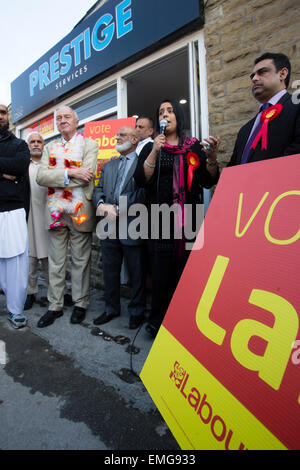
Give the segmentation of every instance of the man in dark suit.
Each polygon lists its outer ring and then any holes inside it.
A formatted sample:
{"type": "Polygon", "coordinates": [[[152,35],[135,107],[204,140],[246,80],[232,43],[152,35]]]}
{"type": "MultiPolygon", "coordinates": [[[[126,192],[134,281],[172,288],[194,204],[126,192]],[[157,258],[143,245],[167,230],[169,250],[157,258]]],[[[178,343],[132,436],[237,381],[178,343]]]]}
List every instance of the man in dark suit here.
{"type": "Polygon", "coordinates": [[[146,147],[147,149],[147,154],[149,154],[152,149],[153,144],[154,124],[153,119],[145,116],[141,116],[136,120],[136,124],[135,128],[138,135],[139,139],[136,150],[137,155],[139,156],[142,150],[146,147]]]}
{"type": "Polygon", "coordinates": [[[230,161],[227,166],[231,166],[300,153],[300,105],[293,102],[292,96],[287,91],[290,79],[291,69],[291,65],[288,57],[283,54],[270,53],[266,53],[255,60],[253,71],[250,76],[252,85],[252,93],[254,97],[260,104],[259,114],[241,128],[238,134],[233,153],[230,161]],[[269,120],[267,131],[267,148],[262,148],[262,139],[257,141],[260,135],[262,123],[261,118],[262,113],[269,107],[279,104],[282,105],[281,111],[273,120],[269,120]]]}
{"type": "Polygon", "coordinates": [[[133,178],[138,158],[135,151],[138,141],[138,136],[135,129],[125,126],[120,128],[116,136],[117,142],[116,149],[121,155],[119,159],[112,160],[105,164],[102,170],[98,185],[93,194],[93,201],[99,215],[105,216],[97,226],[97,235],[101,239],[102,263],[104,282],[105,312],[93,321],[95,325],[102,325],[116,317],[120,316],[120,276],[122,264],[124,257],[127,266],[132,288],[130,301],[128,305],[128,310],[130,315],[129,328],[134,329],[143,323],[144,319],[146,301],[145,296],[145,275],[142,244],[141,238],[133,239],[128,232],[128,227],[132,218],[128,217],[125,232],[121,227],[121,222],[127,218],[127,211],[134,203],[144,203],[144,189],[138,189],[133,178]],[[102,222],[109,221],[109,226],[116,229],[112,231],[105,231],[102,222]],[[121,196],[126,197],[126,209],[120,201],[121,196]]]}

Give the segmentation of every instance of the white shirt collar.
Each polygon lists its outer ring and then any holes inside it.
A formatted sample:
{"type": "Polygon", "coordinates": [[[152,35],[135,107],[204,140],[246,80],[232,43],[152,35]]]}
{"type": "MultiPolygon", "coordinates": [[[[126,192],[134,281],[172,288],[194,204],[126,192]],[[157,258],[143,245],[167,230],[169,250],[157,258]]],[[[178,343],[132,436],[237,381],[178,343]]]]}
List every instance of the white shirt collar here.
{"type": "Polygon", "coordinates": [[[41,161],[41,160],[37,162],[38,161],[36,161],[31,158],[30,157],[30,162],[35,165],[39,165],[41,161]]]}
{"type": "Polygon", "coordinates": [[[121,154],[122,157],[131,160],[135,158],[136,156],[136,152],[134,151],[130,153],[125,156],[121,154]]]}
{"type": "MultiPolygon", "coordinates": [[[[267,102],[273,105],[277,104],[280,99],[287,93],[287,91],[285,88],[277,93],[267,102]]],[[[263,103],[260,103],[260,107],[262,104],[263,103]]]]}
{"type": "Polygon", "coordinates": [[[61,137],[62,143],[65,144],[68,142],[74,142],[76,138],[77,134],[77,131],[69,141],[68,141],[65,139],[64,138],[61,134],[61,137]]]}
{"type": "Polygon", "coordinates": [[[136,150],[136,153],[139,154],[139,152],[144,146],[145,145],[149,142],[153,142],[153,139],[150,137],[147,138],[142,140],[138,142],[136,150]]]}

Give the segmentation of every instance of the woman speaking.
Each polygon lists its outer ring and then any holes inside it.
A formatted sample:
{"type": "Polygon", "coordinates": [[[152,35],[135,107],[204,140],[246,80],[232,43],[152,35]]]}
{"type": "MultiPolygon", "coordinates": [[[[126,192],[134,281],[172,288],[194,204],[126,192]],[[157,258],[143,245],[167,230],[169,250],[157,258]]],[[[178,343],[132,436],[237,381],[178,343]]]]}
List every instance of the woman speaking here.
{"type": "Polygon", "coordinates": [[[210,188],[217,183],[219,176],[219,171],[216,157],[220,139],[210,136],[203,145],[196,138],[188,138],[184,133],[184,113],[179,103],[172,100],[166,99],[159,106],[156,113],[156,126],[158,133],[154,141],[151,152],[142,150],[135,174],[135,178],[137,185],[146,189],[147,196],[148,212],[150,216],[149,227],[156,228],[158,235],[154,237],[149,234],[148,245],[152,284],[152,298],[151,311],[146,330],[154,337],[160,327],[189,255],[185,237],[185,225],[188,219],[192,221],[193,228],[195,228],[197,211],[201,211],[200,205],[203,201],[202,187],[210,188]],[[161,206],[178,209],[170,212],[170,217],[160,217],[153,218],[153,204],[161,206]],[[166,222],[170,227],[165,227],[166,222]]]}

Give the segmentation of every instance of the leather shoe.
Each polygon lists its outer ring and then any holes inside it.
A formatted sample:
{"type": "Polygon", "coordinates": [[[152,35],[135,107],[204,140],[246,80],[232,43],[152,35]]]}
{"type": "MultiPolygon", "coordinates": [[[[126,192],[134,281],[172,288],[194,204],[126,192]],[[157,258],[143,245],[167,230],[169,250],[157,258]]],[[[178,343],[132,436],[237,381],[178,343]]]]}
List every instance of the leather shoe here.
{"type": "Polygon", "coordinates": [[[139,315],[132,315],[130,316],[129,325],[129,329],[135,329],[137,328],[144,323],[144,320],[145,318],[143,314],[139,315]]]}
{"type": "Polygon", "coordinates": [[[78,324],[82,322],[85,319],[86,309],[85,309],[81,307],[75,306],[72,313],[70,321],[73,324],[78,324]]]}
{"type": "Polygon", "coordinates": [[[48,326],[54,323],[55,320],[63,315],[63,311],[54,311],[48,310],[40,319],[38,322],[37,326],[40,328],[43,328],[48,326]]]}
{"type": "Polygon", "coordinates": [[[93,321],[94,325],[101,325],[107,323],[113,319],[118,317],[121,315],[119,314],[107,314],[105,311],[103,314],[98,317],[93,321]]]}
{"type": "Polygon", "coordinates": [[[36,298],[34,294],[29,294],[28,296],[27,294],[26,300],[24,306],[24,310],[28,310],[32,308],[33,304],[36,300],[36,298]]]}
{"type": "Polygon", "coordinates": [[[155,338],[158,332],[159,329],[160,328],[152,324],[148,323],[145,328],[148,334],[153,338],[155,338]]]}

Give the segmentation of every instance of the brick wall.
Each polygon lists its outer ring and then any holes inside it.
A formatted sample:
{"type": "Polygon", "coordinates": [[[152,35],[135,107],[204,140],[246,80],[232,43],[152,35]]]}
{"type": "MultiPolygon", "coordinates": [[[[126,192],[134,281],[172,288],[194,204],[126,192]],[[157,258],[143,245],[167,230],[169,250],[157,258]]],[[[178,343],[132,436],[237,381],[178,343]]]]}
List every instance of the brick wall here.
{"type": "Polygon", "coordinates": [[[293,80],[300,80],[300,0],[208,0],[205,9],[205,41],[207,53],[207,70],[210,131],[212,135],[219,135],[222,140],[219,157],[222,167],[230,159],[238,130],[246,122],[257,112],[257,102],[252,96],[250,89],[250,76],[255,58],[268,51],[285,53],[291,59],[292,69],[290,92],[296,90],[291,87],[293,80]]]}

